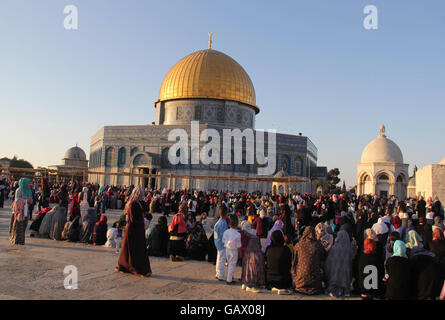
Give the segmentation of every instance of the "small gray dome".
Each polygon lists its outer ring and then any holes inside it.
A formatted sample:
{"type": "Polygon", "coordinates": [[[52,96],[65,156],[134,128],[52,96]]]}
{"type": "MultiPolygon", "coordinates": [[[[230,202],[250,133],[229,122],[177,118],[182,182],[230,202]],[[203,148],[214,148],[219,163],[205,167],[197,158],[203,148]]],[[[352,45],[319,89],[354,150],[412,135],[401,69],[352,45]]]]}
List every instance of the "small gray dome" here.
{"type": "Polygon", "coordinates": [[[81,160],[87,160],[86,157],[86,153],[80,148],[76,146],[67,150],[65,154],[64,159],[81,160]]]}

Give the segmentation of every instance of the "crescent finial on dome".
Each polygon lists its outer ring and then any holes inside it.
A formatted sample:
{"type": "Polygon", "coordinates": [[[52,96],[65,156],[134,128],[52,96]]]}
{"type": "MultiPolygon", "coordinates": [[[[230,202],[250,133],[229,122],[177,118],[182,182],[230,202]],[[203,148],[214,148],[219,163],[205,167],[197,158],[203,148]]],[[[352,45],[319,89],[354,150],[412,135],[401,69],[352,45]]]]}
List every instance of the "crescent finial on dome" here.
{"type": "Polygon", "coordinates": [[[208,41],[209,45],[209,49],[211,49],[212,43],[212,38],[214,33],[212,32],[208,32],[209,38],[209,43],[208,41]]]}
{"type": "Polygon", "coordinates": [[[380,127],[380,136],[382,137],[386,137],[386,129],[384,125],[382,124],[380,127]]]}

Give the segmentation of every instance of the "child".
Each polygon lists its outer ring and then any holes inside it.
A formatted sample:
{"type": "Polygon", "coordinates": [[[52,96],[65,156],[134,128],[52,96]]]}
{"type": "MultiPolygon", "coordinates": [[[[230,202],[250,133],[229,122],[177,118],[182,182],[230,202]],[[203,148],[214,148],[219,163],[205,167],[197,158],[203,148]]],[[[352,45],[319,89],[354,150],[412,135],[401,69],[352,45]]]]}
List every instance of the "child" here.
{"type": "Polygon", "coordinates": [[[226,254],[226,259],[228,264],[227,277],[226,283],[230,285],[237,283],[233,279],[233,275],[234,275],[238,259],[238,251],[241,246],[241,234],[237,231],[238,223],[238,217],[235,215],[230,215],[230,229],[226,230],[223,235],[222,240],[225,248],[226,254]]]}
{"type": "Polygon", "coordinates": [[[226,253],[225,247],[222,241],[223,236],[224,232],[229,228],[226,221],[227,214],[227,210],[224,205],[219,207],[219,214],[220,218],[217,222],[214,227],[214,241],[217,252],[216,265],[216,278],[221,281],[227,281],[224,278],[225,271],[226,253]]]}

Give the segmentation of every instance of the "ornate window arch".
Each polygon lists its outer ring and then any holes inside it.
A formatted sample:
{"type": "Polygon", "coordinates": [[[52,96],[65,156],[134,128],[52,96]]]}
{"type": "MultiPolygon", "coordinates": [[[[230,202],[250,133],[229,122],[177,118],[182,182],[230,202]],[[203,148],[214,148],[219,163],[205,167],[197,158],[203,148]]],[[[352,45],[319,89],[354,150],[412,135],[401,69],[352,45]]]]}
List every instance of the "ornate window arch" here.
{"type": "Polygon", "coordinates": [[[126,149],[125,147],[121,147],[118,152],[118,166],[121,167],[125,166],[126,162],[126,149]]]}
{"type": "Polygon", "coordinates": [[[114,155],[115,151],[114,147],[108,147],[105,152],[105,166],[107,167],[111,167],[113,165],[114,159],[114,155]]]}

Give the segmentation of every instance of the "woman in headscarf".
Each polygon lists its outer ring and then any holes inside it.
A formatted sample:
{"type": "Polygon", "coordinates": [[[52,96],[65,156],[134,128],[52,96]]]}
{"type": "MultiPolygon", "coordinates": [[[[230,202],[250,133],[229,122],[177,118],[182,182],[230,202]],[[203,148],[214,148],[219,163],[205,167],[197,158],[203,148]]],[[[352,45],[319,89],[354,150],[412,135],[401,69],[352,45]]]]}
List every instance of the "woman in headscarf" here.
{"type": "Polygon", "coordinates": [[[432,227],[432,229],[433,233],[435,229],[439,229],[442,233],[442,235],[445,231],[445,225],[444,225],[440,216],[435,216],[434,219],[434,223],[432,227]]]}
{"type": "Polygon", "coordinates": [[[358,283],[363,300],[364,299],[370,299],[377,298],[381,296],[383,292],[383,288],[384,266],[382,256],[377,253],[377,242],[369,238],[364,241],[364,245],[363,254],[360,255],[358,265],[358,283]],[[370,287],[365,285],[370,272],[374,272],[377,271],[376,278],[373,279],[377,281],[377,287],[370,287]],[[370,270],[369,267],[375,267],[370,270]]]}
{"type": "Polygon", "coordinates": [[[31,232],[30,236],[33,237],[39,234],[39,230],[45,216],[51,209],[50,207],[47,207],[38,212],[34,220],[30,226],[30,228],[29,228],[31,232]]]}
{"type": "Polygon", "coordinates": [[[19,181],[19,187],[16,191],[14,201],[11,206],[12,210],[12,214],[10,223],[9,228],[9,239],[11,244],[25,245],[25,233],[29,218],[28,206],[32,204],[32,200],[31,181],[29,178],[21,178],[19,181]]]}
{"type": "Polygon", "coordinates": [[[49,233],[49,238],[54,240],[58,240],[58,241],[62,240],[62,232],[64,228],[66,221],[66,208],[62,206],[62,199],[58,199],[58,204],[52,209],[53,213],[53,215],[51,221],[51,225],[49,233]]]}
{"type": "Polygon", "coordinates": [[[440,293],[437,292],[439,275],[439,271],[434,259],[434,254],[424,248],[421,237],[413,230],[408,233],[408,241],[406,244],[410,267],[414,281],[413,282],[413,297],[419,300],[434,299],[440,293]]]}
{"type": "Polygon", "coordinates": [[[64,229],[62,233],[62,240],[67,240],[70,242],[76,242],[79,240],[80,226],[80,216],[76,216],[73,221],[68,221],[65,225],[64,229]]]}
{"type": "MultiPolygon", "coordinates": [[[[81,222],[82,224],[84,217],[88,215],[88,210],[91,208],[89,203],[88,200],[88,188],[86,187],[84,187],[82,191],[83,192],[79,194],[79,210],[81,217],[80,223],[81,222]]],[[[71,218],[74,219],[74,217],[70,217],[70,219],[71,221],[71,218]]]]}
{"type": "Polygon", "coordinates": [[[340,297],[349,296],[350,292],[352,276],[352,251],[351,244],[348,233],[344,230],[340,230],[337,235],[334,244],[328,254],[325,265],[325,271],[327,279],[327,288],[326,293],[333,297],[340,297]]]}
{"type": "Polygon", "coordinates": [[[432,226],[426,223],[426,219],[423,217],[421,217],[417,220],[419,220],[418,224],[415,228],[412,229],[405,233],[405,239],[404,237],[405,242],[409,242],[409,231],[413,230],[420,235],[423,241],[424,245],[426,249],[429,249],[429,244],[432,240],[432,226]]]}
{"type": "Polygon", "coordinates": [[[436,256],[441,263],[445,261],[445,241],[443,233],[439,228],[436,228],[433,232],[433,240],[430,244],[430,249],[432,253],[436,256]]]}
{"type": "Polygon", "coordinates": [[[365,212],[361,211],[356,215],[357,219],[355,231],[355,238],[357,242],[358,247],[358,251],[360,254],[363,250],[364,238],[365,233],[364,235],[365,230],[371,227],[369,224],[367,215],[365,212]]]}
{"type": "Polygon", "coordinates": [[[56,199],[57,197],[57,202],[65,209],[65,213],[67,213],[68,209],[69,199],[69,195],[67,189],[67,185],[65,184],[63,184],[60,190],[57,194],[56,199]]]}
{"type": "Polygon", "coordinates": [[[393,253],[392,257],[387,260],[386,265],[386,269],[388,276],[386,287],[386,291],[385,295],[387,300],[407,300],[411,298],[411,282],[412,284],[410,266],[406,253],[406,249],[404,241],[396,240],[393,246],[393,253]]]}
{"type": "Polygon", "coordinates": [[[196,222],[193,229],[192,229],[187,238],[186,247],[187,251],[187,255],[189,259],[204,261],[206,257],[207,253],[208,240],[204,228],[200,222],[196,222]]]}
{"type": "MultiPolygon", "coordinates": [[[[266,218],[265,220],[266,214],[264,210],[261,210],[260,213],[259,217],[256,218],[251,225],[252,228],[256,230],[256,235],[261,238],[265,238],[267,237],[268,229],[268,223],[266,218]]],[[[248,221],[250,225],[250,223],[248,220],[247,223],[248,221]]],[[[252,216],[254,216],[253,213],[252,216]]]]}
{"type": "MultiPolygon", "coordinates": [[[[249,240],[242,259],[242,270],[241,274],[242,288],[249,292],[258,293],[260,289],[264,288],[266,279],[265,270],[265,262],[264,255],[261,250],[260,238],[255,235],[251,231],[255,232],[255,230],[247,231],[245,226],[244,232],[245,231],[249,240]]],[[[245,225],[250,224],[246,219],[244,226],[245,225]]]]}
{"type": "Polygon", "coordinates": [[[266,242],[263,248],[263,252],[265,253],[267,249],[267,248],[271,243],[271,237],[274,231],[280,231],[282,234],[284,240],[284,236],[283,229],[284,225],[283,221],[279,220],[276,220],[273,227],[269,230],[266,242]]]}
{"type": "Polygon", "coordinates": [[[372,229],[375,233],[377,235],[380,246],[384,246],[386,245],[387,239],[389,233],[389,229],[383,218],[379,218],[377,223],[372,226],[372,229]]]}
{"type": "Polygon", "coordinates": [[[98,221],[95,225],[93,233],[92,242],[93,240],[93,245],[97,245],[100,246],[105,244],[107,240],[107,227],[108,229],[107,222],[107,217],[103,215],[102,214],[100,221],[98,221]]]}
{"type": "Polygon", "coordinates": [[[214,233],[213,231],[214,227],[213,225],[211,226],[212,232],[208,242],[207,253],[208,251],[207,260],[208,262],[214,264],[212,265],[216,265],[217,255],[217,250],[215,244],[214,237],[214,233]]]}
{"type": "Polygon", "coordinates": [[[45,208],[49,207],[49,203],[51,194],[51,191],[49,186],[48,181],[45,177],[44,179],[43,177],[40,191],[39,208],[45,208]]]}
{"type": "Polygon", "coordinates": [[[316,238],[322,245],[325,251],[328,252],[331,248],[333,244],[334,238],[333,240],[333,235],[329,233],[329,230],[323,222],[321,222],[317,224],[315,228],[316,238]]]}
{"type": "Polygon", "coordinates": [[[168,247],[168,252],[171,261],[183,261],[187,254],[185,243],[185,239],[187,232],[187,227],[184,216],[188,212],[188,208],[187,203],[182,203],[179,208],[179,212],[175,214],[171,223],[168,229],[170,236],[168,247]]]}
{"type": "MultiPolygon", "coordinates": [[[[327,251],[323,244],[317,239],[313,226],[307,226],[305,229],[301,238],[295,246],[294,250],[292,266],[292,273],[295,284],[295,290],[300,293],[308,295],[314,295],[322,292],[322,265],[326,255],[325,251],[327,251]]],[[[321,224],[320,222],[317,226],[321,224]]]]}
{"type": "Polygon", "coordinates": [[[141,187],[135,187],[126,205],[124,210],[127,215],[128,221],[123,239],[122,247],[118,261],[117,271],[130,273],[148,277],[152,275],[148,252],[145,242],[145,237],[143,204],[145,193],[141,187]]]}
{"type": "Polygon", "coordinates": [[[79,241],[83,243],[92,243],[92,238],[94,230],[95,225],[98,219],[96,211],[94,208],[89,208],[86,215],[81,217],[82,227],[79,236],[79,241]]]}
{"type": "Polygon", "coordinates": [[[164,257],[168,256],[168,244],[170,235],[168,231],[167,218],[164,216],[160,216],[158,219],[158,222],[154,227],[150,235],[150,241],[148,249],[149,255],[153,256],[164,257]]]}
{"type": "Polygon", "coordinates": [[[70,213],[70,217],[69,219],[70,221],[74,220],[74,218],[81,215],[80,205],[80,201],[79,199],[80,197],[82,188],[81,190],[80,186],[75,192],[71,201],[70,213]]]}
{"type": "Polygon", "coordinates": [[[108,205],[108,198],[109,200],[108,192],[105,191],[105,186],[101,186],[99,190],[99,194],[101,197],[101,213],[104,214],[108,205]]]}
{"type": "Polygon", "coordinates": [[[404,229],[406,229],[402,226],[402,222],[401,219],[397,216],[396,215],[393,219],[393,221],[390,228],[390,232],[394,232],[395,231],[399,233],[401,237],[401,239],[403,239],[404,233],[404,229]]]}
{"type": "Polygon", "coordinates": [[[292,267],[292,254],[289,248],[284,245],[284,237],[281,230],[276,230],[272,232],[270,239],[270,244],[267,248],[265,255],[266,269],[266,287],[279,294],[290,294],[289,290],[292,286],[291,265],[292,267]]]}

